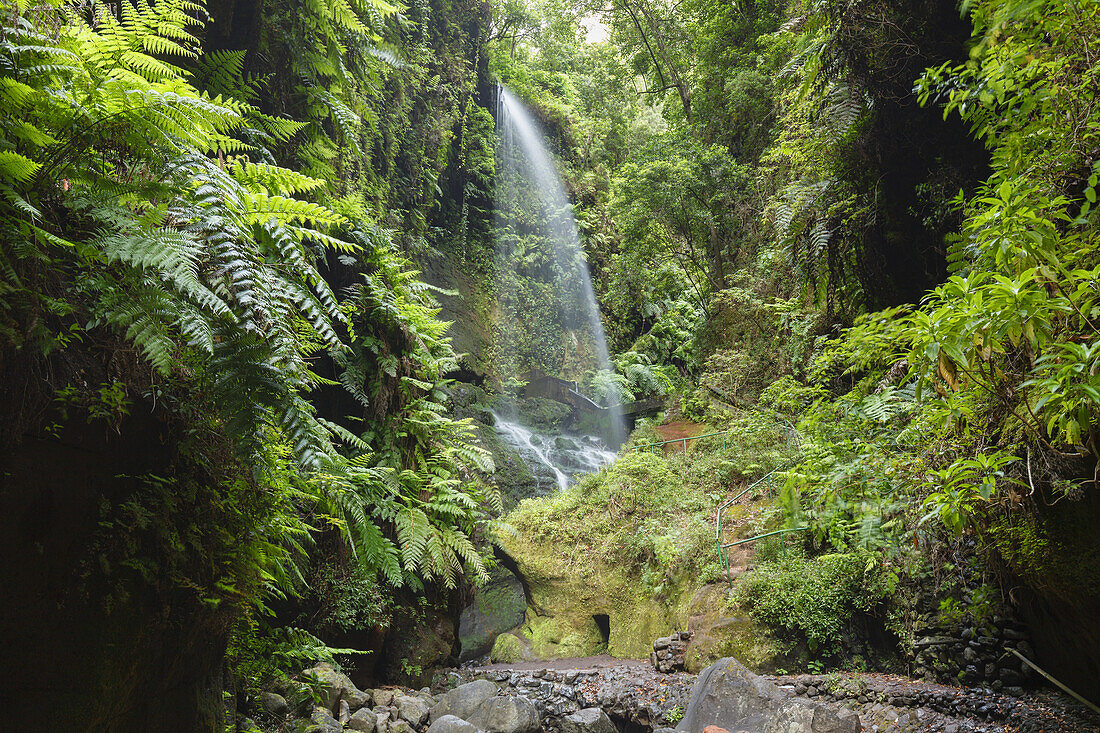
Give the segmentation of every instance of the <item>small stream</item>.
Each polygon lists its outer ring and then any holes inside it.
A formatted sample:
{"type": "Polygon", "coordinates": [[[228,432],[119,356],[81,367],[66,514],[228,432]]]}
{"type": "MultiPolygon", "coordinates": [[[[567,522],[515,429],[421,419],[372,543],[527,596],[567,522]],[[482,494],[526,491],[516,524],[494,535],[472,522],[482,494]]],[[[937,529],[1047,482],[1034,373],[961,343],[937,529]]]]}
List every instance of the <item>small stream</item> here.
{"type": "Polygon", "coordinates": [[[616,458],[616,453],[612,451],[596,436],[575,434],[564,434],[550,435],[541,433],[536,429],[494,412],[494,427],[502,441],[517,452],[538,483],[540,489],[546,486],[556,485],[558,489],[565,489],[576,476],[596,471],[616,458]]]}

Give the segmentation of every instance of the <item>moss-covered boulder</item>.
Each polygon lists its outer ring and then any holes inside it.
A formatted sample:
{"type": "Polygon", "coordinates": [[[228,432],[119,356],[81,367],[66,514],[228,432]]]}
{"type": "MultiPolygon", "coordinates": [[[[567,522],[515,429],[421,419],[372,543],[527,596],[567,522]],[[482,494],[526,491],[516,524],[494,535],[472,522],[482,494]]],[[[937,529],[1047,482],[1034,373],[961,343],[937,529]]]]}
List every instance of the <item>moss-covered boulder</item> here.
{"type": "Polygon", "coordinates": [[[492,573],[489,581],[475,592],[472,603],[463,610],[460,616],[458,632],[460,649],[460,660],[465,661],[483,655],[490,651],[497,636],[522,624],[527,604],[521,582],[511,572],[499,566],[492,573]]]}
{"type": "Polygon", "coordinates": [[[418,688],[430,683],[432,673],[435,668],[453,661],[452,652],[455,645],[455,627],[453,619],[444,609],[419,609],[392,625],[388,632],[385,648],[385,656],[381,666],[381,672],[386,680],[409,687],[418,688]]]}
{"type": "Polygon", "coordinates": [[[727,617],[717,619],[696,629],[685,658],[685,668],[688,672],[697,673],[719,659],[729,656],[735,656],[748,668],[758,673],[773,673],[776,667],[777,644],[771,636],[748,618],[727,617]]]}
{"type": "Polygon", "coordinates": [[[737,657],[748,669],[759,674],[775,671],[779,647],[770,633],[753,621],[730,600],[730,587],[724,582],[701,586],[683,609],[688,618],[687,628],[694,633],[686,650],[685,670],[696,673],[724,657],[737,657]]]}
{"type": "Polygon", "coordinates": [[[546,398],[533,397],[520,400],[517,405],[519,417],[524,424],[529,425],[544,431],[554,432],[564,429],[573,419],[573,411],[568,405],[546,398]]]}
{"type": "Polygon", "coordinates": [[[495,640],[490,654],[490,660],[494,663],[510,663],[527,660],[533,657],[528,645],[524,640],[514,633],[507,633],[499,635],[495,640]]]}

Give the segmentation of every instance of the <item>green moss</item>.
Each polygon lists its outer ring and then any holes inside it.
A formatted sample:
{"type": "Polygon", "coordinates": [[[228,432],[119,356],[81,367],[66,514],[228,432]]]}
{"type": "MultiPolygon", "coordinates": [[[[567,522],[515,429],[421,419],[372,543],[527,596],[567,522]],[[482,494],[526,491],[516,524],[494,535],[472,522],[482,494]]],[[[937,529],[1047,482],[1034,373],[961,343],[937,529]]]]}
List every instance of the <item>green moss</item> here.
{"type": "Polygon", "coordinates": [[[833,553],[807,559],[798,549],[788,548],[774,559],[761,564],[745,577],[735,590],[734,599],[748,610],[753,619],[768,627],[791,632],[815,654],[828,655],[840,652],[839,641],[854,613],[870,611],[887,596],[886,585],[878,574],[869,569],[866,556],[853,553],[833,553]]]}
{"type": "Polygon", "coordinates": [[[572,418],[571,407],[550,399],[536,397],[523,399],[518,404],[518,411],[523,422],[545,431],[559,431],[572,418]]]}
{"type": "Polygon", "coordinates": [[[523,641],[513,634],[508,633],[497,636],[492,649],[490,653],[490,660],[495,663],[511,663],[519,661],[525,657],[526,648],[523,641]]]}
{"type": "Polygon", "coordinates": [[[997,519],[988,530],[988,535],[1004,561],[1034,588],[1046,591],[1060,597],[1095,597],[1100,595],[1100,547],[1096,541],[1094,519],[1088,512],[1068,504],[1047,509],[1043,515],[1033,513],[1015,512],[997,519]]]}
{"type": "Polygon", "coordinates": [[[759,673],[770,673],[776,670],[775,661],[779,652],[778,644],[771,635],[748,618],[725,618],[696,630],[686,655],[685,664],[687,671],[696,673],[719,659],[732,656],[736,658],[752,671],[759,673]]]}

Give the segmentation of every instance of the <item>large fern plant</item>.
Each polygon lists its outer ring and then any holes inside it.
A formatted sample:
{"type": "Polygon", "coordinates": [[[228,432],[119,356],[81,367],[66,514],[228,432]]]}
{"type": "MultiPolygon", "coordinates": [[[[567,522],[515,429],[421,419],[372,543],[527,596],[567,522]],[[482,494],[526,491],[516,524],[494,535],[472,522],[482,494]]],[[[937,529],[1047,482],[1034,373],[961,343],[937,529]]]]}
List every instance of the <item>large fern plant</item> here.
{"type": "MultiPolygon", "coordinates": [[[[366,569],[381,570],[393,584],[423,578],[454,585],[463,571],[483,578],[485,565],[472,539],[488,536],[492,499],[474,476],[486,461],[467,441],[467,428],[442,416],[442,374],[454,356],[426,293],[381,236],[356,235],[345,218],[321,202],[334,199],[330,182],[275,165],[274,149],[294,139],[304,125],[268,114],[225,92],[254,88],[241,74],[239,54],[203,55],[198,40],[204,8],[187,0],[68,4],[55,0],[46,5],[4,2],[0,54],[0,337],[15,348],[62,349],[91,329],[110,328],[133,344],[163,378],[187,385],[220,410],[220,422],[259,483],[264,482],[273,442],[288,445],[315,515],[343,531],[366,569]],[[395,339],[413,352],[400,378],[403,412],[364,437],[316,416],[308,393],[323,382],[310,366],[324,352],[344,367],[344,384],[366,405],[372,404],[370,380],[389,371],[378,355],[395,339]],[[368,275],[343,306],[322,275],[328,256],[341,256],[368,275]],[[197,74],[205,80],[203,92],[192,81],[197,74]]],[[[338,3],[330,21],[367,37],[357,15],[386,9],[338,3]]]]}

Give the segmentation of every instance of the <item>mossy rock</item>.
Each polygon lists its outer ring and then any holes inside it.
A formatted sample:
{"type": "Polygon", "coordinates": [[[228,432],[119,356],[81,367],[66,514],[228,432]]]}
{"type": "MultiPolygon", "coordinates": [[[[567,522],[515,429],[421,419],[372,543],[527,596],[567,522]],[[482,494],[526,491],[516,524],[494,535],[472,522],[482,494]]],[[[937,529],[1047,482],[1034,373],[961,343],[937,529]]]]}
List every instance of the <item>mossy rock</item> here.
{"type": "Polygon", "coordinates": [[[518,402],[517,407],[520,421],[527,425],[532,426],[544,431],[559,431],[572,421],[572,409],[568,406],[554,400],[536,397],[522,399],[518,402]]]}
{"type": "Polygon", "coordinates": [[[668,633],[676,625],[675,614],[666,603],[653,601],[639,586],[638,580],[614,569],[596,565],[568,570],[559,564],[561,559],[552,555],[519,554],[517,565],[530,590],[532,607],[528,611],[522,632],[530,640],[532,651],[538,658],[556,658],[593,655],[605,652],[623,658],[644,658],[648,656],[653,639],[668,633]],[[596,617],[605,615],[609,634],[605,637],[596,617]]]}
{"type": "Polygon", "coordinates": [[[523,623],[527,605],[522,586],[518,578],[502,567],[497,567],[492,573],[488,582],[475,591],[473,602],[462,611],[459,622],[460,661],[464,661],[483,655],[491,649],[498,635],[523,623]]]}
{"type": "Polygon", "coordinates": [[[665,600],[654,599],[643,587],[636,576],[596,562],[585,566],[573,566],[551,548],[521,542],[509,545],[509,551],[518,550],[513,557],[529,591],[531,604],[521,631],[530,642],[532,653],[538,658],[557,658],[594,655],[604,653],[623,658],[648,658],[653,640],[677,628],[688,628],[688,614],[678,607],[677,599],[692,598],[698,587],[691,581],[685,581],[683,587],[669,589],[665,600]]]}
{"type": "MultiPolygon", "coordinates": [[[[592,655],[605,650],[614,657],[648,659],[654,640],[698,621],[702,627],[739,615],[729,608],[727,585],[713,583],[723,573],[714,544],[714,506],[719,499],[736,488],[718,471],[728,456],[708,450],[670,457],[642,452],[625,453],[611,466],[584,477],[573,486],[545,498],[524,500],[505,518],[519,533],[504,539],[504,550],[514,561],[514,568],[523,579],[530,606],[522,633],[530,641],[532,652],[542,658],[592,655]]],[[[723,516],[729,528],[751,529],[761,506],[746,504],[729,507],[723,516]]],[[[736,645],[755,667],[764,667],[772,651],[762,642],[751,645],[745,632],[736,645]]],[[[734,572],[748,565],[752,549],[735,552],[734,572]]],[[[711,641],[715,649],[730,645],[719,634],[711,641]]]]}
{"type": "Polygon", "coordinates": [[[539,658],[557,658],[590,656],[606,652],[607,644],[598,625],[593,618],[584,618],[540,616],[529,611],[522,632],[530,642],[532,653],[539,658]]]}
{"type": "Polygon", "coordinates": [[[430,683],[432,672],[436,668],[449,662],[455,642],[455,629],[453,619],[442,609],[433,609],[420,613],[411,613],[390,627],[387,636],[382,670],[385,680],[410,687],[417,688],[430,683]]]}
{"type": "Polygon", "coordinates": [[[526,643],[513,633],[505,633],[496,637],[490,655],[490,660],[494,663],[512,663],[529,659],[532,656],[526,643]]]}
{"type": "Polygon", "coordinates": [[[752,671],[758,674],[766,674],[775,672],[778,647],[771,635],[747,618],[730,617],[718,619],[694,629],[694,635],[688,647],[685,659],[685,667],[688,672],[696,673],[722,658],[734,656],[752,671]]]}

